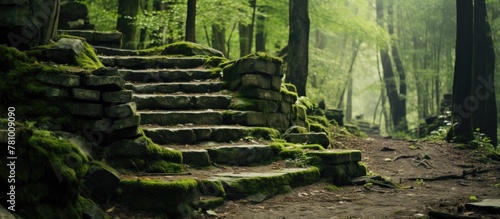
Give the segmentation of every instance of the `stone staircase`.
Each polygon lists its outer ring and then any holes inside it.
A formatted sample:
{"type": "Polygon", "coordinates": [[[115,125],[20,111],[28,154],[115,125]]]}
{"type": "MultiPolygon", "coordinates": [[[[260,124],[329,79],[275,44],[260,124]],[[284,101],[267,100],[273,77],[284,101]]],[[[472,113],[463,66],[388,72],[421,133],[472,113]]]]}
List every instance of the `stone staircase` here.
{"type": "MultiPolygon", "coordinates": [[[[221,70],[204,68],[205,57],[142,56],[136,51],[98,47],[99,58],[105,66],[118,68],[119,75],[125,79],[127,89],[132,90],[137,112],[141,119],[141,128],[148,137],[161,146],[181,151],[184,164],[189,165],[189,175],[163,177],[154,175],[140,176],[132,174],[121,175],[122,203],[132,209],[161,212],[178,217],[186,217],[194,209],[214,209],[226,200],[246,198],[258,202],[277,194],[289,192],[293,187],[307,185],[319,181],[321,177],[333,178],[333,182],[339,184],[349,184],[351,178],[366,175],[366,167],[360,163],[361,153],[355,150],[325,150],[321,145],[312,145],[317,150],[304,150],[293,144],[270,141],[282,138],[281,134],[289,127],[297,125],[301,126],[308,125],[305,121],[305,109],[295,106],[296,94],[281,90],[281,77],[272,76],[273,82],[269,82],[267,89],[261,88],[246,91],[246,97],[254,97],[258,98],[249,100],[256,111],[243,107],[249,99],[241,99],[240,93],[234,89],[235,83],[222,81],[221,70]],[[319,167],[297,167],[297,159],[312,159],[319,167]],[[192,167],[210,167],[200,169],[192,167]]],[[[260,80],[259,76],[251,75],[236,83],[251,85],[260,80]]],[[[326,135],[323,133],[314,133],[314,135],[326,135]]],[[[300,138],[301,133],[295,133],[300,138]]]]}

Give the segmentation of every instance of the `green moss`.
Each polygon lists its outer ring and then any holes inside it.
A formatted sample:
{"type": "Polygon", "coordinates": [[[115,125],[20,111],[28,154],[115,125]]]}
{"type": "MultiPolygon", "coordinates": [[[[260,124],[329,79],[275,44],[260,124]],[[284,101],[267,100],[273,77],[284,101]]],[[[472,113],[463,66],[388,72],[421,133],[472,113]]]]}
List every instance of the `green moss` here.
{"type": "Polygon", "coordinates": [[[252,195],[259,194],[268,197],[278,194],[287,192],[288,190],[285,185],[288,185],[290,179],[288,175],[281,175],[277,176],[261,177],[247,178],[243,178],[229,185],[234,188],[238,193],[244,197],[247,197],[252,195]]]}
{"type": "Polygon", "coordinates": [[[216,198],[210,197],[212,198],[196,201],[198,202],[193,203],[194,210],[195,209],[200,209],[205,211],[207,210],[214,209],[224,204],[225,199],[222,197],[214,197],[216,198]]]}
{"type": "Polygon", "coordinates": [[[223,57],[212,56],[208,58],[207,58],[203,66],[207,68],[217,68],[221,69],[220,66],[222,63],[229,62],[229,60],[223,57]]]}
{"type": "Polygon", "coordinates": [[[322,146],[318,144],[309,144],[307,145],[302,145],[296,146],[296,148],[308,150],[318,150],[322,151],[326,149],[322,146]]]}
{"type": "Polygon", "coordinates": [[[198,182],[198,186],[197,188],[199,192],[203,195],[210,196],[225,197],[226,195],[225,191],[221,182],[222,181],[214,180],[199,180],[198,182]]]}
{"type": "Polygon", "coordinates": [[[280,93],[283,95],[293,96],[297,99],[299,98],[297,93],[295,92],[290,91],[285,87],[282,86],[280,89],[280,93]]]}
{"type": "Polygon", "coordinates": [[[168,45],[161,45],[163,46],[159,46],[147,49],[139,50],[137,50],[138,54],[138,55],[142,56],[146,56],[161,55],[161,54],[165,49],[168,45]]]}
{"type": "Polygon", "coordinates": [[[176,163],[172,163],[161,160],[157,161],[155,161],[151,162],[146,165],[145,170],[146,172],[155,173],[178,173],[183,171],[183,169],[181,165],[176,163]]]}
{"type": "Polygon", "coordinates": [[[318,116],[308,115],[307,118],[320,124],[324,126],[325,127],[326,127],[330,126],[330,122],[328,120],[325,116],[318,116]]]}
{"type": "Polygon", "coordinates": [[[257,52],[245,56],[240,59],[253,59],[267,61],[273,62],[275,64],[280,66],[283,62],[283,59],[280,58],[275,56],[272,56],[264,52],[257,52]]]}
{"type": "Polygon", "coordinates": [[[77,55],[76,60],[76,64],[81,67],[86,69],[90,69],[94,70],[99,68],[104,67],[104,66],[97,57],[95,50],[91,45],[84,41],[84,44],[85,48],[83,52],[77,55]]]}
{"type": "Polygon", "coordinates": [[[223,54],[221,52],[209,47],[199,44],[191,42],[178,42],[167,45],[161,54],[164,55],[173,55],[194,56],[214,56],[223,57],[223,54]]]}
{"type": "Polygon", "coordinates": [[[305,153],[304,152],[302,149],[283,149],[279,154],[280,157],[286,159],[286,158],[291,159],[295,159],[295,158],[304,156],[305,153]]]}
{"type": "Polygon", "coordinates": [[[280,138],[280,132],[277,130],[272,128],[264,127],[254,127],[248,130],[248,135],[256,138],[259,139],[271,140],[280,138]]]}
{"type": "Polygon", "coordinates": [[[288,173],[289,177],[291,178],[290,185],[291,186],[293,187],[302,186],[308,185],[318,181],[320,177],[320,172],[318,168],[314,167],[309,167],[306,171],[296,172],[292,172],[288,173]]]}
{"type": "Polygon", "coordinates": [[[282,88],[287,89],[285,90],[289,91],[293,93],[298,93],[296,92],[297,90],[297,89],[295,85],[290,83],[282,83],[282,88]]]}
{"type": "Polygon", "coordinates": [[[170,215],[177,215],[182,212],[189,211],[188,203],[192,203],[195,197],[195,192],[198,185],[197,181],[194,179],[187,179],[171,181],[153,180],[142,180],[139,179],[135,180],[123,180],[119,183],[122,190],[121,199],[122,203],[134,210],[150,211],[166,213],[170,215]]]}
{"type": "MultiPolygon", "coordinates": [[[[89,168],[87,158],[80,149],[67,140],[55,137],[52,132],[36,130],[32,131],[26,127],[20,126],[21,133],[18,137],[17,148],[16,152],[18,157],[16,169],[16,207],[16,213],[25,218],[81,218],[83,210],[90,200],[85,199],[80,196],[82,187],[83,179],[89,168]]],[[[0,174],[7,176],[8,174],[7,165],[1,160],[0,174]]],[[[6,200],[5,195],[0,195],[1,199],[6,200]]]]}

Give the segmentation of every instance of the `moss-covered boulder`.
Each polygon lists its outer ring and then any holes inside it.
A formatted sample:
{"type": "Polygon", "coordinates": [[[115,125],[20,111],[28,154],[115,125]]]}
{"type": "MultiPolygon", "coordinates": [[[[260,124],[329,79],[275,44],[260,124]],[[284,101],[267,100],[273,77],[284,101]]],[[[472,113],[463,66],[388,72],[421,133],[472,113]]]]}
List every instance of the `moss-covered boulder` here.
{"type": "Polygon", "coordinates": [[[179,43],[175,43],[167,45],[161,54],[164,55],[176,55],[193,56],[197,55],[204,56],[209,56],[224,57],[223,53],[217,50],[203,45],[190,42],[177,42],[179,43]]]}
{"type": "Polygon", "coordinates": [[[9,192],[3,193],[0,197],[4,200],[14,200],[10,204],[15,207],[16,213],[24,218],[84,218],[84,211],[95,205],[92,201],[86,198],[82,197],[84,194],[82,188],[84,177],[89,170],[88,159],[79,147],[75,146],[72,142],[55,136],[52,132],[37,130],[21,127],[16,128],[21,131],[16,137],[16,148],[13,155],[18,159],[2,159],[0,162],[0,175],[7,176],[14,181],[2,181],[0,184],[3,188],[10,188],[9,192]],[[15,196],[15,200],[11,198],[15,196]]]}

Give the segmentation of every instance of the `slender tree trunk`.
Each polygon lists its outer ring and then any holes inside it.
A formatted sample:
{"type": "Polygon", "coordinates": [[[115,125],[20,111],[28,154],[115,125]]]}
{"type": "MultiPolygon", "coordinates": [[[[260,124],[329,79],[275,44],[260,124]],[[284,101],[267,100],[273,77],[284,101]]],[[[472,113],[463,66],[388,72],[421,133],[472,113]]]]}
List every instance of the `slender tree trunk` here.
{"type": "Polygon", "coordinates": [[[226,32],[224,28],[221,28],[217,25],[212,25],[212,47],[220,51],[227,56],[227,54],[225,45],[225,32],[226,32]]]}
{"type": "Polygon", "coordinates": [[[139,36],[138,37],[139,32],[137,27],[133,24],[134,18],[138,15],[140,3],[140,0],[119,0],[118,5],[118,11],[119,17],[117,21],[117,30],[123,34],[122,43],[122,47],[128,49],[137,49],[138,40],[139,36]]]}
{"type": "Polygon", "coordinates": [[[265,24],[266,20],[264,16],[260,15],[257,16],[256,31],[256,38],[255,43],[256,41],[256,48],[255,46],[256,52],[260,51],[265,52],[266,50],[266,41],[265,24]]]}
{"type": "Polygon", "coordinates": [[[361,42],[354,41],[352,49],[353,49],[352,54],[351,63],[348,72],[347,94],[346,111],[346,121],[348,121],[352,120],[352,109],[353,103],[352,105],[353,85],[353,78],[354,80],[353,74],[353,70],[354,64],[356,60],[359,49],[361,45],[361,42]]]}
{"type": "MultiPolygon", "coordinates": [[[[401,113],[405,111],[401,109],[401,105],[397,88],[396,84],[395,75],[392,66],[391,60],[387,49],[383,48],[380,51],[380,53],[383,71],[383,77],[385,82],[387,95],[389,102],[392,121],[395,129],[399,129],[399,125],[406,125],[405,114],[401,113]]],[[[377,16],[377,20],[380,26],[383,27],[384,14],[383,12],[384,6],[382,0],[376,0],[377,16]]]]}
{"type": "Polygon", "coordinates": [[[196,30],[195,32],[196,24],[196,0],[188,0],[187,5],[187,13],[186,24],[185,37],[185,41],[194,42],[196,42],[196,34],[195,36],[196,30]]]}
{"type": "Polygon", "coordinates": [[[494,47],[487,15],[485,0],[474,0],[474,58],[473,60],[474,88],[473,98],[477,99],[478,103],[478,107],[476,111],[473,111],[473,122],[474,128],[479,128],[480,132],[485,133],[491,140],[494,146],[498,145],[497,138],[497,121],[496,98],[494,86],[495,60],[495,54],[494,47]]]}
{"type": "Polygon", "coordinates": [[[299,96],[306,96],[306,88],[308,73],[308,66],[309,48],[308,50],[309,40],[310,22],[308,14],[308,1],[300,0],[289,0],[289,21],[290,27],[288,44],[288,48],[286,82],[294,84],[297,88],[297,92],[299,96]]]}
{"type": "Polygon", "coordinates": [[[473,47],[473,0],[456,0],[457,9],[457,29],[456,52],[455,67],[453,85],[453,111],[452,113],[455,124],[447,135],[447,140],[451,141],[452,140],[460,142],[468,142],[474,139],[473,133],[471,112],[467,108],[472,109],[470,103],[467,99],[470,96],[472,88],[472,80],[471,73],[473,65],[472,61],[473,47]]]}

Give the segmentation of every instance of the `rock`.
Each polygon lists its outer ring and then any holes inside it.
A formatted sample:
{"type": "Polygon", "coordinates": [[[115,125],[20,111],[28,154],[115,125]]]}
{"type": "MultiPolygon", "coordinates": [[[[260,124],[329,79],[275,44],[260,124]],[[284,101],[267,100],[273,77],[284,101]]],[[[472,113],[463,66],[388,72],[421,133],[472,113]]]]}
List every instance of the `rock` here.
{"type": "Polygon", "coordinates": [[[115,118],[119,118],[121,119],[129,117],[136,115],[136,104],[135,102],[131,102],[129,103],[112,106],[105,108],[104,112],[107,117],[115,118]]]}
{"type": "Polygon", "coordinates": [[[62,98],[69,97],[69,92],[65,89],[54,87],[45,87],[44,91],[45,95],[45,96],[50,97],[62,98]]]}
{"type": "Polygon", "coordinates": [[[195,134],[192,129],[186,128],[146,128],[147,129],[143,129],[144,133],[156,143],[160,144],[179,143],[187,144],[189,143],[193,143],[197,141],[197,138],[195,134]]]}
{"type": "Polygon", "coordinates": [[[246,136],[246,129],[239,128],[235,127],[236,128],[216,128],[212,129],[212,137],[215,141],[220,142],[226,142],[237,141],[242,138],[246,136]]]}
{"type": "Polygon", "coordinates": [[[72,88],[73,98],[81,100],[99,101],[100,99],[100,91],[83,89],[77,88],[72,88]]]}
{"type": "Polygon", "coordinates": [[[136,114],[138,115],[136,115],[126,118],[114,121],[113,124],[113,128],[118,129],[122,129],[132,127],[136,127],[140,125],[140,115],[136,114]]]}
{"type": "Polygon", "coordinates": [[[237,166],[244,165],[248,165],[254,163],[266,162],[271,160],[274,158],[274,154],[272,148],[268,146],[258,145],[245,145],[243,146],[224,146],[211,148],[207,149],[208,152],[213,162],[221,164],[227,164],[237,166]]]}
{"type": "Polygon", "coordinates": [[[288,103],[284,101],[282,101],[280,105],[280,109],[279,111],[285,114],[291,114],[292,112],[292,104],[288,103]]]}
{"type": "Polygon", "coordinates": [[[136,157],[141,157],[147,154],[148,150],[147,147],[148,143],[146,139],[147,138],[138,138],[134,139],[126,139],[117,141],[108,146],[109,150],[109,155],[113,157],[127,158],[136,157]]]}
{"type": "Polygon", "coordinates": [[[282,82],[282,78],[280,77],[273,76],[271,80],[271,90],[278,91],[281,89],[282,82]]]}
{"type": "Polygon", "coordinates": [[[142,135],[138,127],[128,127],[130,128],[118,129],[113,129],[109,134],[105,135],[105,142],[103,143],[111,143],[119,140],[128,139],[134,139],[142,135]]]}
{"type": "Polygon", "coordinates": [[[287,135],[286,134],[285,138],[288,142],[297,143],[318,144],[319,144],[326,148],[330,145],[330,140],[327,134],[325,133],[291,133],[287,135]]]}
{"type": "Polygon", "coordinates": [[[94,118],[102,118],[103,116],[103,107],[101,104],[85,103],[74,103],[70,105],[70,111],[72,115],[86,116],[94,118]]]}
{"type": "Polygon", "coordinates": [[[80,77],[76,75],[59,74],[49,73],[38,73],[35,78],[39,81],[43,83],[54,85],[56,85],[66,87],[74,87],[79,85],[80,83],[80,77]]]}
{"type": "Polygon", "coordinates": [[[146,124],[169,125],[187,124],[200,125],[218,125],[222,124],[223,120],[223,116],[222,112],[205,110],[205,111],[168,111],[160,112],[140,112],[141,116],[141,124],[146,124]]]}
{"type": "Polygon", "coordinates": [[[162,55],[175,55],[196,56],[194,55],[211,56],[224,57],[223,53],[219,51],[209,47],[207,47],[203,45],[190,42],[178,42],[180,43],[175,43],[167,45],[167,46],[162,53],[162,55]]]}
{"type": "Polygon", "coordinates": [[[271,80],[268,75],[267,77],[263,75],[257,74],[246,74],[241,77],[241,84],[242,88],[263,88],[261,89],[269,90],[271,86],[271,80]]]}
{"type": "Polygon", "coordinates": [[[55,131],[54,133],[56,137],[60,137],[65,139],[72,143],[73,145],[77,147],[82,151],[84,155],[86,155],[89,160],[92,160],[94,155],[93,151],[94,149],[97,145],[91,142],[79,135],[71,134],[73,133],[59,131],[55,131]]]}
{"type": "Polygon", "coordinates": [[[64,38],[60,38],[54,45],[54,46],[46,50],[47,59],[48,59],[57,63],[70,64],[75,62],[77,56],[85,50],[85,46],[82,40],[78,39],[64,38]]]}
{"type": "Polygon", "coordinates": [[[87,207],[88,208],[83,209],[83,218],[86,219],[100,219],[107,218],[107,217],[106,213],[95,204],[92,205],[87,207]]]}
{"type": "Polygon", "coordinates": [[[123,78],[119,76],[88,76],[85,81],[85,85],[90,86],[88,87],[93,87],[102,91],[119,91],[123,89],[125,84],[125,82],[123,78]]]}
{"type": "Polygon", "coordinates": [[[258,58],[242,58],[233,64],[233,66],[227,68],[231,69],[224,69],[225,74],[226,73],[230,75],[224,75],[225,77],[228,76],[230,77],[236,75],[241,75],[249,73],[257,73],[271,75],[269,76],[279,75],[280,68],[276,64],[271,61],[265,60],[258,58]]]}
{"type": "Polygon", "coordinates": [[[92,75],[97,76],[122,76],[119,73],[117,68],[107,67],[102,67],[93,71],[92,70],[92,75]]]}
{"type": "Polygon", "coordinates": [[[102,97],[102,101],[109,103],[125,103],[132,102],[133,98],[133,91],[129,90],[124,90],[120,91],[108,92],[103,92],[101,96],[102,97]]]}
{"type": "Polygon", "coordinates": [[[322,162],[327,165],[335,165],[345,163],[357,162],[361,161],[361,151],[357,150],[345,150],[335,149],[337,150],[315,151],[310,151],[305,154],[308,156],[312,156],[321,158],[322,162]]]}
{"type": "Polygon", "coordinates": [[[210,140],[212,136],[212,129],[208,127],[196,127],[198,128],[193,128],[193,132],[195,133],[197,141],[210,140]]]}
{"type": "Polygon", "coordinates": [[[244,97],[259,99],[271,100],[276,101],[281,101],[282,96],[278,92],[269,90],[265,90],[257,88],[253,88],[255,89],[245,89],[239,92],[244,97]]]}
{"type": "Polygon", "coordinates": [[[478,209],[487,211],[493,213],[500,213],[500,199],[484,199],[483,201],[477,202],[468,203],[466,204],[466,208],[470,210],[474,209],[478,209]]]}
{"type": "Polygon", "coordinates": [[[110,167],[98,162],[92,162],[91,166],[89,171],[85,177],[84,186],[85,184],[86,194],[99,203],[105,203],[116,191],[119,185],[120,178],[116,171],[110,167]]]}
{"type": "Polygon", "coordinates": [[[210,157],[207,151],[205,150],[182,150],[183,163],[189,165],[198,167],[202,167],[211,166],[212,164],[210,157]]]}
{"type": "Polygon", "coordinates": [[[94,31],[94,43],[98,44],[99,45],[107,43],[115,44],[120,45],[122,40],[123,35],[121,32],[115,31],[106,32],[98,31],[94,31]]]}
{"type": "Polygon", "coordinates": [[[325,116],[326,116],[328,120],[332,120],[336,121],[339,126],[344,126],[343,118],[344,116],[343,111],[338,109],[326,109],[325,116]]]}

